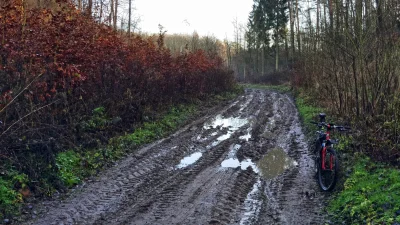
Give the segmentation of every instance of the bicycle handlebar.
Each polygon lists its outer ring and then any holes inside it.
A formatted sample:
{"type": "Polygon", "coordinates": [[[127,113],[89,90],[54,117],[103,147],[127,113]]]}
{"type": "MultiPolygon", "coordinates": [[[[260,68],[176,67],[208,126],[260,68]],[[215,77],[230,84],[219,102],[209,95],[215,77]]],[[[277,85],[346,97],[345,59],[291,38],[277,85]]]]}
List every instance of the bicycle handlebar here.
{"type": "Polygon", "coordinates": [[[337,129],[339,131],[348,131],[352,129],[350,127],[340,126],[334,125],[333,123],[317,122],[311,121],[312,124],[316,124],[319,127],[323,127],[323,126],[330,129],[337,129]]]}

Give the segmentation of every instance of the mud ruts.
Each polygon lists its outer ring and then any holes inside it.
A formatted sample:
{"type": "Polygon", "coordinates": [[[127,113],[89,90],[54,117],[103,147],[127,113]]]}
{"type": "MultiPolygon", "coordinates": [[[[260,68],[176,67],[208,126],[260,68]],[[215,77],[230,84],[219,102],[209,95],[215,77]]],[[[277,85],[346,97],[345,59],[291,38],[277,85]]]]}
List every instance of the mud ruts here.
{"type": "MultiPolygon", "coordinates": [[[[321,210],[325,195],[319,192],[314,178],[313,161],[299,123],[298,114],[292,99],[287,95],[269,91],[248,89],[245,94],[224,107],[216,107],[206,115],[188,125],[169,137],[141,149],[101,174],[99,179],[82,187],[67,199],[60,202],[47,202],[41,207],[44,212],[35,220],[27,222],[27,224],[160,224],[323,224],[321,210]],[[288,157],[295,162],[282,173],[274,177],[261,176],[263,171],[254,166],[233,168],[221,166],[223,161],[229,159],[250,161],[256,165],[268,152],[278,148],[283,150],[288,157]],[[192,160],[181,160],[189,156],[196,157],[192,160]]],[[[283,166],[268,162],[272,164],[261,167],[283,166]]]]}

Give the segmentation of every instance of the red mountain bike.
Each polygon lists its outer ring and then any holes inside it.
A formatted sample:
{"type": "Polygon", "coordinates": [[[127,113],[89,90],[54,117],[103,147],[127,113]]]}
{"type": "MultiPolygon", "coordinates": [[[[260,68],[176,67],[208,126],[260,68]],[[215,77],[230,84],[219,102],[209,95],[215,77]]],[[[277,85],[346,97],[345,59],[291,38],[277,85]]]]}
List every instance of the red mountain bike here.
{"type": "Polygon", "coordinates": [[[336,152],[334,149],[334,144],[338,144],[338,140],[331,139],[330,133],[334,130],[343,131],[348,131],[351,129],[348,127],[334,125],[333,123],[326,123],[325,120],[326,116],[323,112],[319,114],[320,122],[310,122],[317,125],[320,131],[317,131],[317,135],[315,148],[317,173],[319,187],[324,191],[329,191],[333,189],[336,183],[338,175],[339,167],[339,160],[336,152]]]}

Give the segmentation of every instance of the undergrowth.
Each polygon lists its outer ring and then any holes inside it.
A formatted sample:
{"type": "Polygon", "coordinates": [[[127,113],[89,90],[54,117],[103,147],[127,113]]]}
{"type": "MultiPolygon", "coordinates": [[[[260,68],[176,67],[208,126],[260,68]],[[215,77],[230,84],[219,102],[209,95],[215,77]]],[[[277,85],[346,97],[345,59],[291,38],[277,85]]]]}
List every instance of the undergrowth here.
{"type": "MultiPolygon", "coordinates": [[[[396,169],[381,163],[374,162],[366,156],[360,153],[355,153],[353,148],[354,138],[352,135],[341,134],[336,132],[333,138],[339,138],[340,142],[334,147],[338,151],[341,162],[339,177],[339,181],[336,188],[336,192],[331,196],[325,209],[328,213],[330,222],[334,224],[400,224],[400,172],[396,169]]],[[[318,107],[318,104],[310,97],[300,90],[296,98],[296,105],[309,137],[316,128],[314,124],[309,123],[309,121],[318,121],[318,113],[323,112],[323,108],[318,107]]],[[[336,121],[338,118],[333,117],[327,121],[336,121]]]]}
{"type": "Polygon", "coordinates": [[[30,193],[26,193],[27,189],[28,178],[25,174],[21,174],[11,169],[6,173],[0,175],[0,219],[4,217],[18,213],[18,208],[23,201],[23,195],[30,193]]]}

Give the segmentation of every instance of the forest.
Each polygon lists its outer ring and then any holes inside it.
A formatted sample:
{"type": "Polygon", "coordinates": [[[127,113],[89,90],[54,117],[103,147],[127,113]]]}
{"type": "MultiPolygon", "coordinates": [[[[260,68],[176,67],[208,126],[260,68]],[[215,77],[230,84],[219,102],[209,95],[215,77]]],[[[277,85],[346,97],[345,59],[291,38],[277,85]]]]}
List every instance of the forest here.
{"type": "MultiPolygon", "coordinates": [[[[0,3],[0,220],[16,214],[22,202],[32,196],[45,198],[67,190],[125,155],[130,149],[163,137],[180,125],[181,117],[194,113],[192,105],[236,95],[242,91],[237,82],[288,86],[298,102],[302,116],[301,102],[307,102],[307,106],[325,110],[336,119],[353,127],[352,140],[343,148],[351,149],[353,155],[366,155],[354,166],[364,174],[366,168],[383,173],[381,168],[394,168],[397,172],[400,164],[400,65],[400,2],[396,0],[255,0],[246,25],[233,20],[233,40],[219,40],[212,36],[200,36],[195,31],[192,35],[182,34],[169,34],[160,24],[158,35],[140,32],[140,16],[135,15],[134,0],[7,0],[0,3]]],[[[374,221],[380,214],[380,207],[390,201],[393,211],[400,210],[392,198],[378,204],[363,199],[365,208],[356,208],[358,202],[349,207],[352,212],[340,206],[331,206],[338,212],[351,214],[350,218],[338,218],[359,223],[374,221]],[[354,212],[369,214],[366,218],[353,219],[354,212]]],[[[398,182],[397,173],[393,172],[388,182],[398,182]]],[[[350,205],[350,196],[336,198],[350,205]]],[[[357,175],[351,182],[363,182],[357,175]]],[[[390,219],[382,220],[378,222],[395,222],[390,219]]]]}
{"type": "Polygon", "coordinates": [[[358,124],[357,128],[361,134],[358,148],[371,154],[374,158],[399,165],[399,102],[399,75],[400,3],[394,0],[325,0],[308,1],[292,0],[255,0],[248,24],[233,23],[235,27],[235,41],[230,43],[231,51],[229,55],[231,68],[236,72],[238,79],[249,81],[263,81],[269,83],[279,82],[282,77],[289,78],[293,87],[304,91],[322,106],[346,120],[358,124]]]}

